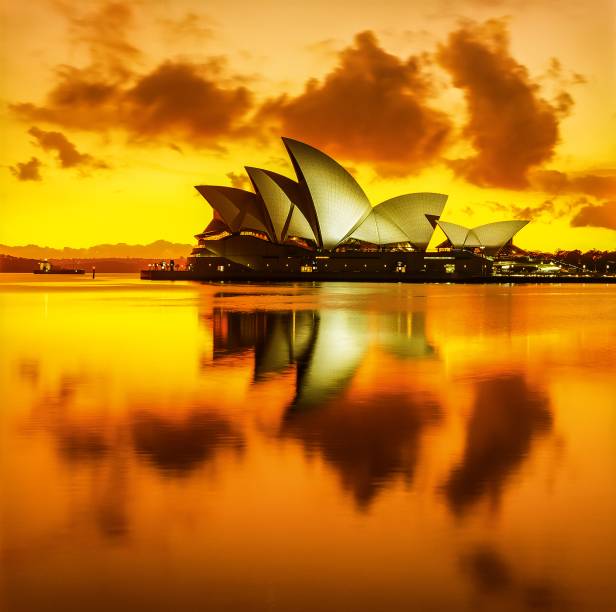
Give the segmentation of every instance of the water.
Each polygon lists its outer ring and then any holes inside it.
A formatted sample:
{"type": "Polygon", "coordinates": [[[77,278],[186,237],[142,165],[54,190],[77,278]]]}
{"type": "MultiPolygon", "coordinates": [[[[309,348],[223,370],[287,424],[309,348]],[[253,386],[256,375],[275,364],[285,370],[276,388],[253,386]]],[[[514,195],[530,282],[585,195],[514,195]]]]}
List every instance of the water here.
{"type": "Polygon", "coordinates": [[[1,438],[0,563],[3,609],[12,612],[147,610],[283,611],[616,610],[616,286],[524,286],[402,285],[343,284],[271,286],[142,282],[129,275],[100,275],[97,279],[4,275],[0,276],[0,434],[1,438]]]}

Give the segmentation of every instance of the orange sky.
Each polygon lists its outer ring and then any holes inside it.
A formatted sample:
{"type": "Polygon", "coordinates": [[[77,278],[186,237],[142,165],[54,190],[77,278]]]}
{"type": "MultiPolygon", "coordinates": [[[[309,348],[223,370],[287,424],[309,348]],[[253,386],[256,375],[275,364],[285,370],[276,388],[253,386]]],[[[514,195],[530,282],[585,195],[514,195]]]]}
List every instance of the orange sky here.
{"type": "Polygon", "coordinates": [[[210,220],[209,208],[191,186],[202,183],[243,185],[243,165],[264,166],[293,176],[278,136],[292,136],[324,149],[350,168],[374,204],[394,195],[415,191],[440,191],[450,195],[443,219],[470,225],[511,218],[530,218],[533,222],[518,235],[516,244],[529,248],[616,249],[616,6],[609,0],[463,0],[354,2],[354,6],[322,0],[309,3],[176,0],[128,2],[33,0],[26,3],[6,3],[0,14],[4,32],[1,50],[0,112],[2,122],[0,243],[13,245],[86,246],[104,242],[146,243],[160,238],[187,243],[210,220]]]}

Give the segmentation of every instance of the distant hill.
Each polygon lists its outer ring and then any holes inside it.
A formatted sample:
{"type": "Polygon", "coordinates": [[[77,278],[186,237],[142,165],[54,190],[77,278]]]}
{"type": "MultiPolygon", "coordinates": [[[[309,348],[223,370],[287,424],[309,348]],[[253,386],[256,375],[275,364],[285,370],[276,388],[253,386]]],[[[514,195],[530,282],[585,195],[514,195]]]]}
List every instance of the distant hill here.
{"type": "Polygon", "coordinates": [[[8,255],[0,254],[0,272],[31,272],[39,267],[39,263],[38,260],[33,259],[13,257],[8,255]]]}
{"type": "Polygon", "coordinates": [[[176,259],[189,256],[193,245],[188,244],[174,243],[163,240],[159,240],[146,245],[129,245],[124,243],[114,244],[102,244],[86,248],[75,248],[65,247],[60,249],[35,245],[17,246],[0,245],[0,254],[16,257],[40,260],[47,259],[77,260],[82,259],[117,259],[122,258],[159,260],[168,259],[176,259]]]}

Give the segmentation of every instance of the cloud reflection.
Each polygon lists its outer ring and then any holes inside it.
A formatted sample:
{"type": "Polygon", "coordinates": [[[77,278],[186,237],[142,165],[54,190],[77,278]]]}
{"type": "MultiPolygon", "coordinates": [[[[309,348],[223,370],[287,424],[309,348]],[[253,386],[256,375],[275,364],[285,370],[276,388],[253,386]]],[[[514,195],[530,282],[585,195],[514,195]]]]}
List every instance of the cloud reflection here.
{"type": "MultiPolygon", "coordinates": [[[[69,521],[76,534],[94,527],[97,533],[112,541],[126,540],[131,534],[130,492],[134,485],[135,457],[156,468],[153,473],[156,478],[182,478],[215,459],[220,451],[241,452],[244,446],[243,436],[235,425],[215,412],[211,407],[197,404],[193,407],[177,406],[182,416],[169,416],[168,406],[161,403],[129,408],[125,414],[110,415],[104,400],[106,395],[100,386],[102,376],[70,371],[59,374],[51,387],[40,388],[38,400],[34,405],[27,431],[45,433],[52,441],[59,461],[58,468],[70,479],[78,474],[82,485],[68,489],[72,498],[71,507],[75,509],[69,521]]],[[[40,367],[29,367],[25,370],[40,372],[40,367]]]]}
{"type": "Polygon", "coordinates": [[[440,409],[437,403],[416,400],[404,394],[388,394],[369,398],[364,401],[347,401],[339,399],[322,406],[312,408],[294,406],[288,411],[280,432],[280,436],[300,441],[307,453],[318,452],[339,475],[343,489],[351,494],[359,509],[366,510],[382,490],[399,478],[410,484],[413,479],[418,461],[422,435],[426,427],[436,424],[442,419],[440,409]]]}
{"type": "Polygon", "coordinates": [[[202,464],[213,459],[219,450],[230,449],[239,452],[244,448],[243,437],[228,421],[213,413],[203,412],[195,412],[179,422],[150,412],[142,411],[135,415],[131,425],[134,447],[137,454],[144,458],[166,475],[181,476],[186,475],[202,464]]]}
{"type": "Polygon", "coordinates": [[[101,432],[88,427],[65,423],[56,430],[59,454],[66,461],[73,463],[96,461],[100,461],[106,456],[110,449],[109,444],[101,432]]]}
{"type": "Polygon", "coordinates": [[[235,311],[217,307],[210,318],[201,314],[201,321],[212,320],[214,361],[254,350],[254,385],[295,364],[296,381],[294,398],[286,409],[278,436],[299,441],[307,453],[318,452],[339,475],[343,490],[350,494],[360,509],[367,509],[380,492],[397,479],[412,482],[416,469],[423,430],[441,421],[441,406],[434,398],[409,391],[376,389],[367,396],[349,397],[347,392],[371,347],[402,360],[434,358],[435,350],[426,337],[424,312],[395,312],[370,315],[356,309],[333,309],[282,311],[235,311]]]}
{"type": "MultiPolygon", "coordinates": [[[[376,390],[367,397],[352,399],[345,393],[367,351],[371,337],[368,332],[368,319],[365,314],[346,310],[321,311],[309,347],[298,364],[295,399],[287,411],[279,435],[300,441],[308,453],[319,452],[328,464],[334,467],[341,479],[343,489],[352,495],[359,509],[367,509],[381,490],[399,477],[411,484],[416,469],[422,432],[425,427],[437,423],[442,415],[437,401],[416,398],[405,392],[376,390]]],[[[434,350],[427,344],[424,332],[423,313],[391,313],[379,317],[377,321],[381,342],[380,347],[403,359],[431,356],[434,350]]]]}
{"type": "Polygon", "coordinates": [[[491,602],[491,609],[508,609],[513,601],[516,609],[541,610],[569,610],[570,606],[551,581],[545,578],[528,577],[521,572],[516,571],[503,555],[493,547],[488,545],[479,545],[468,553],[461,556],[460,565],[462,571],[468,578],[476,591],[491,602]]]}
{"type": "MultiPolygon", "coordinates": [[[[254,351],[255,362],[254,377],[255,382],[261,381],[270,374],[280,372],[302,358],[315,334],[319,316],[316,312],[311,310],[299,311],[228,311],[222,308],[214,308],[212,316],[213,356],[215,360],[254,351]]],[[[207,321],[209,317],[201,316],[202,320],[207,321]]]]}
{"type": "Polygon", "coordinates": [[[453,469],[444,487],[445,497],[450,508],[456,515],[463,515],[470,507],[485,497],[498,502],[506,482],[529,454],[533,440],[551,429],[552,417],[547,396],[529,387],[522,376],[515,375],[489,379],[478,383],[473,412],[467,427],[465,451],[461,463],[453,469]]]}

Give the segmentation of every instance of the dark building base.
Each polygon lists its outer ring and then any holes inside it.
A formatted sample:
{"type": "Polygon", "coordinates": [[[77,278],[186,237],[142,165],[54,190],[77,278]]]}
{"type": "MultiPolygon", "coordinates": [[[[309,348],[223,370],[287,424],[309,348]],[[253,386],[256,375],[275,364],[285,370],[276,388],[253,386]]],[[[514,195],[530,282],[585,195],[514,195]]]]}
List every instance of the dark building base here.
{"type": "Polygon", "coordinates": [[[242,236],[235,240],[220,241],[212,246],[221,250],[223,246],[233,253],[217,254],[200,251],[189,258],[189,269],[180,271],[155,269],[141,271],[141,278],[151,280],[177,280],[255,282],[358,282],[459,283],[614,282],[601,277],[537,276],[531,275],[493,276],[493,261],[483,256],[465,251],[432,252],[408,251],[376,251],[308,252],[295,248],[291,249],[242,236]]]}
{"type": "Polygon", "coordinates": [[[302,275],[292,274],[287,275],[275,274],[243,273],[216,273],[206,274],[193,271],[147,270],[141,270],[141,279],[157,281],[174,281],[178,280],[208,282],[246,282],[269,283],[302,282],[371,282],[400,283],[442,283],[471,284],[568,284],[572,283],[593,284],[611,284],[616,283],[616,277],[558,276],[483,276],[466,277],[450,275],[446,278],[426,275],[422,276],[414,276],[406,275],[402,276],[382,275],[378,276],[354,274],[343,275],[335,274],[306,274],[302,275]]]}

